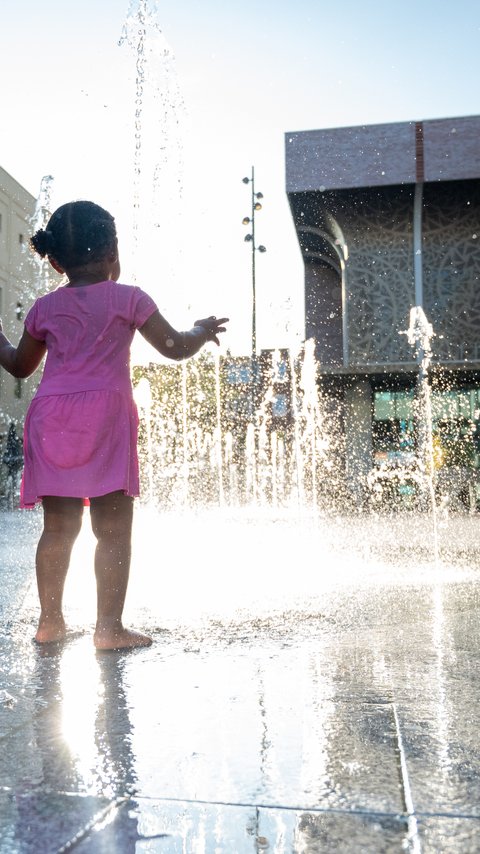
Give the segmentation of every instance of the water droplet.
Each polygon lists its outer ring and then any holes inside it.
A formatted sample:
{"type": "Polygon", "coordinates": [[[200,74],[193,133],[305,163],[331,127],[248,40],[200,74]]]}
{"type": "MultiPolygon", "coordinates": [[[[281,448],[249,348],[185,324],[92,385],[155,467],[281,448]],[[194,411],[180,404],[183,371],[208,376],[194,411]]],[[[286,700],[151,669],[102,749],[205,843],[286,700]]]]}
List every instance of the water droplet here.
{"type": "Polygon", "coordinates": [[[0,705],[1,705],[7,708],[13,708],[17,701],[15,697],[5,690],[0,690],[0,705]]]}

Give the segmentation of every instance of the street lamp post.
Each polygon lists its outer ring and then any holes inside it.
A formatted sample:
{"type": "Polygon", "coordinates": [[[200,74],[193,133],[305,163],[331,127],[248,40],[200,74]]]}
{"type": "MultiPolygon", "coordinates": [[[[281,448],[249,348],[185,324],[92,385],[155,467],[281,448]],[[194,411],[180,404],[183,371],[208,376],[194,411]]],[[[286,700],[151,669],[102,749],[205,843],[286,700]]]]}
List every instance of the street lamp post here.
{"type": "Polygon", "coordinates": [[[260,201],[263,197],[262,192],[255,192],[254,173],[254,167],[252,166],[251,173],[251,177],[243,177],[243,183],[247,184],[251,183],[251,217],[243,217],[242,225],[250,225],[251,230],[244,238],[245,242],[250,242],[252,249],[252,322],[251,347],[252,365],[255,363],[257,351],[256,312],[256,290],[255,267],[255,260],[256,250],[262,253],[266,252],[266,247],[262,245],[257,246],[255,242],[255,213],[262,209],[262,205],[260,201]]]}

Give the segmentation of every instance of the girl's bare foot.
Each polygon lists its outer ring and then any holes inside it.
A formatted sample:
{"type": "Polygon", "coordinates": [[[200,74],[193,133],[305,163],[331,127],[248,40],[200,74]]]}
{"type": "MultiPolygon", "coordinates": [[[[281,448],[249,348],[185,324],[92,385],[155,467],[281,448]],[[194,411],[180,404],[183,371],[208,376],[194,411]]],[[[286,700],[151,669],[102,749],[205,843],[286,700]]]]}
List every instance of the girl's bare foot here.
{"type": "Polygon", "coordinates": [[[107,624],[102,626],[97,626],[94,635],[94,645],[99,650],[108,650],[125,649],[139,647],[146,647],[152,645],[152,638],[141,633],[125,629],[122,625],[115,625],[107,624]]]}
{"type": "Polygon", "coordinates": [[[44,616],[42,615],[39,620],[37,631],[35,636],[35,640],[38,644],[57,642],[64,640],[66,636],[66,627],[63,615],[58,615],[44,616]]]}

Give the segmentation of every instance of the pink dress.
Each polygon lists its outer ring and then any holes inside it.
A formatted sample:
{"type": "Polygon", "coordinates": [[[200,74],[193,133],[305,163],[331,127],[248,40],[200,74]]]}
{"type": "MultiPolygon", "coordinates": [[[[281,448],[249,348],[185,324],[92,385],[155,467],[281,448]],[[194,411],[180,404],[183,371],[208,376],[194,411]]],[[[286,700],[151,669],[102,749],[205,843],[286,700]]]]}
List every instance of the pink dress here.
{"type": "Polygon", "coordinates": [[[82,287],[61,287],[37,300],[26,317],[25,326],[31,336],[47,345],[47,355],[43,376],[27,413],[24,430],[24,451],[25,463],[22,488],[22,507],[31,507],[45,495],[88,498],[120,490],[131,496],[139,495],[137,444],[138,416],[132,393],[130,370],[130,348],[136,329],[142,326],[156,309],[154,301],[139,288],[105,281],[82,287]]]}

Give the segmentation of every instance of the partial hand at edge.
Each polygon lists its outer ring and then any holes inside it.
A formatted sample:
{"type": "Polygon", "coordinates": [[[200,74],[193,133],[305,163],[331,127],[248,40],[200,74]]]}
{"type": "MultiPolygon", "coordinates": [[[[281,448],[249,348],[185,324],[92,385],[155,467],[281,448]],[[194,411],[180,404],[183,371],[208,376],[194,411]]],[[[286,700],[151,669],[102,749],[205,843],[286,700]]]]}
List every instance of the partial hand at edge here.
{"type": "Polygon", "coordinates": [[[222,324],[229,322],[229,318],[217,318],[214,316],[210,316],[210,317],[194,321],[194,326],[198,326],[203,328],[207,334],[206,340],[214,342],[218,346],[220,342],[217,335],[226,331],[226,327],[222,324]]]}

